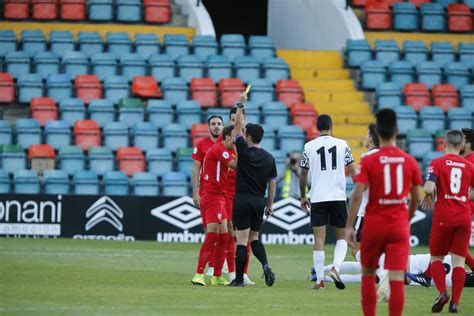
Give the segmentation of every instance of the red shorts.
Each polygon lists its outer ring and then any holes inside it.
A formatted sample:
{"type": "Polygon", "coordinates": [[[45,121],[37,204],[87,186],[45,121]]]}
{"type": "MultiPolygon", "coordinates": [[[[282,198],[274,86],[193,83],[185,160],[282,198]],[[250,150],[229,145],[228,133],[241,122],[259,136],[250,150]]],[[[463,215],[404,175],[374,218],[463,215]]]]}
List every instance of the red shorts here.
{"type": "Polygon", "coordinates": [[[432,224],[429,243],[430,249],[430,254],[433,256],[445,256],[450,252],[459,256],[463,257],[467,256],[471,235],[471,221],[467,221],[456,225],[447,225],[446,223],[434,222],[432,224]]]}
{"type": "Polygon", "coordinates": [[[407,269],[409,254],[409,234],[408,223],[396,224],[371,225],[366,219],[361,234],[361,263],[363,267],[377,269],[380,256],[385,253],[384,269],[389,270],[400,270],[404,271],[407,269]]]}
{"type": "Polygon", "coordinates": [[[224,197],[217,197],[215,196],[210,198],[204,198],[201,201],[201,216],[203,216],[203,225],[206,225],[210,223],[221,223],[222,221],[227,219],[226,206],[226,202],[224,197]]]}
{"type": "Polygon", "coordinates": [[[230,197],[231,196],[226,196],[226,209],[227,219],[230,221],[232,221],[233,209],[234,196],[230,197]]]}

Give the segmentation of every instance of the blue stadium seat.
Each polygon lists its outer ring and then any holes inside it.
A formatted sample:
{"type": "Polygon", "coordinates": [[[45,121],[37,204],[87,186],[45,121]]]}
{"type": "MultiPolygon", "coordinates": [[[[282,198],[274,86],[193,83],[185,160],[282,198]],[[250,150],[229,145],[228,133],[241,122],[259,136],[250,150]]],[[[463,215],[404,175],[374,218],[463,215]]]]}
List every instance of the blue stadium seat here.
{"type": "Polygon", "coordinates": [[[167,78],[171,78],[175,76],[175,65],[171,57],[167,55],[154,54],[149,57],[149,61],[151,72],[151,74],[156,80],[160,82],[167,78]]]}
{"type": "Polygon", "coordinates": [[[0,170],[0,194],[10,193],[10,182],[8,174],[5,170],[1,169],[0,170]]]}
{"type": "Polygon", "coordinates": [[[194,49],[194,54],[199,57],[202,61],[206,60],[208,56],[217,55],[218,53],[218,45],[216,40],[214,36],[208,35],[195,35],[192,40],[192,45],[194,49]]]}
{"type": "Polygon", "coordinates": [[[112,171],[106,173],[103,180],[104,184],[104,194],[109,195],[129,195],[129,184],[127,175],[121,171],[112,171]]]}
{"type": "Polygon", "coordinates": [[[278,136],[280,140],[280,149],[287,152],[297,151],[302,152],[303,148],[306,141],[305,135],[303,130],[300,126],[296,125],[288,125],[286,126],[282,126],[278,128],[278,136]]]}
{"type": "Polygon", "coordinates": [[[421,127],[429,132],[434,135],[438,130],[443,130],[445,127],[445,117],[443,111],[440,107],[433,106],[421,107],[419,114],[420,116],[421,127]]]}
{"type": "Polygon", "coordinates": [[[104,44],[101,35],[97,32],[79,32],[77,41],[79,50],[87,56],[91,57],[97,54],[104,52],[104,44]]]}
{"type": "Polygon", "coordinates": [[[415,111],[412,107],[408,106],[401,106],[394,108],[394,109],[397,115],[397,119],[399,131],[400,134],[404,135],[408,133],[409,131],[417,128],[417,115],[415,111]]]}
{"type": "Polygon", "coordinates": [[[40,30],[22,30],[21,33],[21,37],[20,41],[22,46],[22,50],[32,56],[37,52],[41,52],[46,51],[47,45],[46,39],[43,32],[40,30]]]}
{"type": "Polygon", "coordinates": [[[164,147],[174,152],[179,148],[188,146],[188,133],[185,126],[178,124],[168,124],[163,130],[163,141],[164,147]]]}
{"type": "Polygon", "coordinates": [[[421,159],[426,152],[433,151],[434,148],[433,139],[430,132],[422,129],[413,129],[409,130],[407,134],[408,152],[417,159],[421,159]]]}
{"type": "Polygon", "coordinates": [[[271,152],[272,156],[274,157],[277,170],[277,174],[279,178],[283,177],[285,173],[286,169],[287,152],[283,150],[275,150],[271,152]]]}
{"type": "Polygon", "coordinates": [[[403,87],[405,84],[415,82],[415,73],[413,65],[407,61],[393,61],[389,66],[390,77],[392,82],[396,83],[403,87]]]}
{"type": "Polygon", "coordinates": [[[122,122],[110,122],[105,125],[103,129],[104,141],[104,145],[109,148],[115,151],[120,147],[124,147],[129,146],[129,136],[128,129],[126,124],[122,122]]]}
{"type": "Polygon", "coordinates": [[[256,79],[249,82],[252,86],[252,93],[250,93],[250,97],[248,98],[252,101],[255,101],[256,103],[261,104],[267,102],[273,101],[274,97],[274,90],[271,84],[265,79],[256,79]]]}
{"type": "Polygon", "coordinates": [[[116,59],[120,59],[123,54],[132,53],[132,43],[127,32],[107,32],[106,37],[106,43],[108,48],[108,52],[113,55],[116,59]]]}
{"type": "Polygon", "coordinates": [[[455,86],[457,90],[461,90],[464,85],[468,85],[470,82],[470,72],[468,67],[462,62],[452,62],[454,63],[449,63],[445,66],[444,70],[446,78],[446,83],[451,84],[455,86]]]}
{"type": "Polygon", "coordinates": [[[74,51],[75,47],[75,44],[72,32],[70,31],[54,31],[50,31],[49,35],[50,51],[61,57],[63,53],[69,51],[74,51]]]}
{"type": "Polygon", "coordinates": [[[121,76],[109,76],[105,78],[103,86],[105,93],[105,98],[110,100],[115,104],[119,103],[120,99],[124,98],[128,98],[130,95],[130,90],[129,86],[128,81],[125,77],[121,76]]]}
{"type": "Polygon", "coordinates": [[[200,106],[198,102],[193,100],[188,101],[183,101],[177,104],[176,110],[177,118],[177,122],[182,125],[189,129],[191,128],[193,124],[197,123],[201,123],[201,110],[200,106]]]}
{"type": "MultiPolygon", "coordinates": [[[[228,118],[229,116],[230,109],[228,108],[221,108],[211,107],[213,108],[208,108],[205,113],[205,122],[212,116],[220,116],[223,118],[224,122],[224,124],[230,124],[230,122],[228,118]]],[[[247,120],[247,116],[246,118],[246,122],[248,122],[247,120]]]]}
{"type": "Polygon", "coordinates": [[[15,193],[20,194],[40,194],[40,184],[38,176],[35,170],[17,170],[14,174],[14,189],[15,193]]]}
{"type": "Polygon", "coordinates": [[[474,85],[465,85],[461,90],[461,99],[462,107],[471,111],[471,113],[474,113],[474,85]]]}
{"type": "Polygon", "coordinates": [[[387,71],[383,64],[379,61],[375,60],[365,61],[361,66],[362,86],[363,89],[374,89],[381,83],[387,81],[387,71]]]}
{"type": "Polygon", "coordinates": [[[81,148],[77,146],[64,146],[59,149],[58,157],[60,165],[60,169],[66,171],[70,176],[77,172],[85,169],[85,161],[84,154],[81,148]]]}
{"type": "Polygon", "coordinates": [[[270,36],[259,36],[253,35],[249,37],[249,42],[248,46],[250,54],[251,55],[263,60],[267,58],[271,58],[275,56],[275,45],[272,40],[270,36]]]}
{"type": "Polygon", "coordinates": [[[113,19],[113,0],[90,0],[87,2],[88,6],[88,19],[92,21],[112,21],[113,19]]]}
{"type": "Polygon", "coordinates": [[[263,61],[263,77],[267,80],[274,85],[276,84],[278,80],[284,80],[289,79],[289,67],[285,60],[281,58],[268,58],[263,61]]]}
{"type": "MultiPolygon", "coordinates": [[[[260,61],[256,57],[250,56],[237,56],[234,60],[235,70],[236,72],[236,76],[244,82],[247,83],[253,80],[260,78],[260,61]]],[[[266,79],[269,81],[271,80],[266,79]]]]}
{"type": "Polygon", "coordinates": [[[182,101],[186,101],[188,97],[188,88],[185,81],[181,78],[177,77],[178,78],[165,78],[163,81],[161,86],[164,94],[164,99],[168,101],[172,104],[175,105],[182,101]]]}
{"type": "Polygon", "coordinates": [[[404,31],[414,31],[418,29],[418,12],[414,4],[408,2],[408,3],[399,2],[393,4],[393,25],[395,30],[404,31]]]}
{"type": "Polygon", "coordinates": [[[433,0],[434,3],[438,3],[442,5],[445,10],[448,6],[450,4],[462,2],[463,1],[455,0],[433,0]]]}
{"type": "Polygon", "coordinates": [[[89,164],[89,169],[94,172],[101,176],[107,172],[114,170],[114,157],[112,152],[110,148],[106,147],[93,147],[88,150],[89,164]]]}
{"type": "Polygon", "coordinates": [[[40,123],[35,119],[17,119],[15,128],[16,130],[16,142],[20,145],[25,149],[29,148],[30,145],[35,144],[41,144],[41,134],[40,123]]]}
{"type": "Polygon", "coordinates": [[[446,15],[443,8],[441,4],[435,3],[422,3],[421,6],[421,29],[424,31],[446,31],[446,15]]]}
{"type": "Polygon", "coordinates": [[[17,79],[23,75],[30,73],[30,58],[28,53],[23,51],[8,51],[5,56],[6,67],[6,71],[11,74],[14,79],[17,79]]]}
{"type": "Polygon", "coordinates": [[[21,103],[30,103],[31,98],[35,97],[39,97],[43,96],[43,84],[42,80],[40,76],[36,74],[25,74],[20,77],[17,82],[18,92],[18,101],[21,103]]]}
{"type": "Polygon", "coordinates": [[[156,149],[151,149],[146,152],[146,156],[148,167],[148,171],[155,175],[160,177],[173,169],[173,161],[172,154],[170,150],[166,148],[154,148],[156,149]]]}
{"type": "Polygon", "coordinates": [[[471,10],[474,10],[474,0],[463,0],[463,3],[467,5],[471,10]]]}
{"type": "Polygon", "coordinates": [[[73,179],[74,193],[78,195],[95,195],[100,194],[100,190],[99,181],[97,174],[93,171],[89,171],[83,170],[84,171],[79,171],[75,173],[73,179]]]}
{"type": "MultiPolygon", "coordinates": [[[[460,62],[462,62],[468,67],[473,67],[474,65],[474,43],[459,43],[458,48],[459,54],[459,58],[460,62]]],[[[474,2],[474,0],[473,0],[473,4],[474,2]]]]}
{"type": "Polygon", "coordinates": [[[126,22],[137,22],[142,20],[142,0],[116,0],[116,15],[117,21],[126,22]]]}
{"type": "Polygon", "coordinates": [[[92,55],[91,59],[92,73],[94,74],[102,81],[107,77],[117,75],[118,64],[114,56],[108,53],[99,53],[92,55]]]}
{"type": "Polygon", "coordinates": [[[70,190],[69,185],[69,180],[68,176],[66,172],[62,170],[44,170],[44,194],[69,194],[70,190]]]}
{"type": "Polygon", "coordinates": [[[62,62],[64,73],[69,74],[74,79],[77,75],[88,74],[89,62],[85,54],[81,52],[77,52],[73,51],[74,52],[65,52],[62,58],[62,62]]]}
{"type": "Polygon", "coordinates": [[[165,100],[149,100],[147,106],[147,112],[149,121],[154,123],[158,128],[162,128],[169,124],[171,124],[173,121],[174,112],[170,102],[165,100]]]}
{"type": "Polygon", "coordinates": [[[135,50],[137,54],[141,55],[144,59],[148,59],[151,55],[159,53],[160,49],[160,44],[158,36],[154,33],[136,33],[134,42],[135,46],[135,50]]]}
{"type": "Polygon", "coordinates": [[[182,55],[188,55],[190,51],[188,41],[184,34],[165,34],[163,44],[165,48],[164,52],[170,56],[171,58],[176,59],[182,55]]]}
{"type": "Polygon", "coordinates": [[[50,52],[39,52],[34,55],[33,59],[36,69],[36,73],[43,79],[47,78],[48,74],[53,73],[60,73],[60,59],[56,53],[50,52]]]}
{"type": "Polygon", "coordinates": [[[72,89],[71,76],[68,74],[49,74],[46,81],[47,92],[47,96],[52,98],[58,103],[65,99],[72,98],[72,89]]]}
{"type": "Polygon", "coordinates": [[[418,77],[418,81],[427,85],[428,89],[432,90],[431,89],[434,84],[438,84],[442,82],[442,71],[439,65],[435,62],[429,61],[431,62],[422,62],[418,64],[417,69],[418,77]]]}
{"type": "Polygon", "coordinates": [[[239,56],[244,56],[246,52],[246,46],[244,37],[240,34],[223,34],[220,39],[220,45],[222,54],[228,57],[232,60],[239,56]]]}
{"type": "Polygon", "coordinates": [[[181,55],[178,59],[177,63],[179,71],[179,76],[188,84],[191,82],[192,78],[199,78],[204,77],[204,69],[201,61],[199,57],[192,55],[181,55]]]}
{"type": "Polygon", "coordinates": [[[133,137],[133,142],[134,146],[139,147],[142,151],[146,151],[154,148],[158,148],[159,140],[158,127],[154,123],[150,122],[140,122],[136,123],[132,131],[133,137]]]}
{"type": "Polygon", "coordinates": [[[146,76],[146,63],[145,59],[138,54],[125,53],[121,55],[120,62],[122,70],[122,74],[128,81],[132,81],[135,76],[146,76]]]}
{"type": "Polygon", "coordinates": [[[450,129],[474,128],[474,122],[472,113],[470,110],[463,108],[450,108],[447,115],[448,119],[448,124],[450,129]]]}
{"type": "Polygon", "coordinates": [[[133,174],[131,182],[134,190],[134,195],[141,196],[156,196],[159,194],[159,190],[158,179],[154,174],[146,172],[137,172],[133,174]]]}
{"type": "Polygon", "coordinates": [[[282,126],[288,125],[288,111],[285,105],[282,102],[276,101],[274,102],[268,102],[263,104],[262,112],[265,126],[276,130],[282,126]]]}
{"type": "Polygon", "coordinates": [[[12,130],[11,126],[9,122],[5,120],[0,120],[0,145],[8,145],[12,143],[12,130]]]}
{"type": "Polygon", "coordinates": [[[400,50],[395,40],[375,40],[375,59],[381,62],[385,67],[389,66],[391,62],[396,61],[400,59],[400,50]]]}
{"type": "Polygon", "coordinates": [[[245,120],[247,123],[251,123],[260,124],[261,122],[260,107],[258,103],[254,101],[248,101],[245,106],[245,120]]]}
{"type": "Polygon", "coordinates": [[[427,170],[431,161],[436,158],[442,157],[444,154],[443,152],[439,151],[429,151],[431,152],[426,152],[422,157],[422,175],[426,175],[427,174],[427,170]]]}
{"type": "Polygon", "coordinates": [[[436,41],[431,43],[431,51],[432,59],[435,63],[436,61],[440,67],[444,67],[447,63],[454,62],[456,58],[456,53],[454,49],[454,48],[450,42],[436,42],[436,41]]]}
{"type": "Polygon", "coordinates": [[[12,51],[16,51],[17,49],[17,41],[16,36],[13,30],[0,30],[0,55],[5,55],[7,52],[12,51]]]}
{"type": "Polygon", "coordinates": [[[112,101],[105,99],[95,99],[90,102],[88,107],[89,115],[90,119],[94,120],[98,123],[100,127],[103,127],[107,122],[114,121],[115,114],[115,110],[112,101]]]}
{"type": "Polygon", "coordinates": [[[118,106],[119,110],[118,121],[125,123],[129,128],[133,127],[136,123],[144,121],[145,113],[141,99],[137,98],[127,98],[125,99],[121,99],[118,106]]]}
{"type": "Polygon", "coordinates": [[[84,103],[81,99],[75,98],[65,99],[61,101],[59,106],[61,115],[61,120],[66,122],[72,127],[77,120],[82,120],[86,119],[86,109],[84,103]]]}
{"type": "Polygon", "coordinates": [[[162,195],[169,196],[184,196],[188,195],[188,182],[186,176],[183,172],[168,172],[163,175],[162,184],[162,195]]]}
{"type": "Polygon", "coordinates": [[[232,77],[232,64],[230,59],[226,56],[218,55],[208,56],[206,61],[208,73],[208,77],[212,78],[217,84],[221,79],[228,78],[232,77]]]}
{"type": "Polygon", "coordinates": [[[346,47],[347,55],[348,56],[347,60],[349,67],[360,67],[362,64],[364,62],[372,59],[372,50],[370,45],[367,40],[352,40],[348,39],[346,43],[346,47]]]}
{"type": "Polygon", "coordinates": [[[11,174],[18,170],[26,169],[26,155],[23,149],[20,145],[16,144],[17,145],[3,145],[0,149],[2,149],[1,153],[2,169],[11,174]]]}
{"type": "Polygon", "coordinates": [[[71,145],[71,131],[69,126],[67,122],[63,121],[50,121],[52,120],[46,122],[45,131],[46,143],[51,145],[55,150],[57,150],[64,146],[71,145]]]}
{"type": "Polygon", "coordinates": [[[176,153],[176,157],[178,165],[178,170],[185,173],[187,177],[187,178],[191,178],[194,167],[194,161],[192,157],[193,148],[178,148],[176,153]]]}
{"type": "Polygon", "coordinates": [[[262,148],[268,151],[274,151],[276,148],[276,137],[275,130],[274,128],[269,126],[263,125],[264,132],[264,136],[260,144],[262,148]]]}
{"type": "Polygon", "coordinates": [[[428,59],[428,50],[426,46],[423,41],[415,41],[405,40],[407,41],[403,41],[403,46],[404,60],[408,61],[409,62],[414,66],[421,62],[429,60],[428,59]]]}
{"type": "Polygon", "coordinates": [[[399,84],[391,82],[383,82],[378,85],[376,89],[376,97],[377,101],[378,109],[387,108],[394,108],[402,104],[403,105],[401,88],[399,84]]]}

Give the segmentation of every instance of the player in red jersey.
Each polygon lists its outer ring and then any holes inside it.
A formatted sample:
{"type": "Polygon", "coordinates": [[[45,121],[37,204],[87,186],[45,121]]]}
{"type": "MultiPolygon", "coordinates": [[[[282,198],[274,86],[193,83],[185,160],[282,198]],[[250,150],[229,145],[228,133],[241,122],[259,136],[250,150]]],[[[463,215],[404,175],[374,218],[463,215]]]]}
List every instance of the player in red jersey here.
{"type": "Polygon", "coordinates": [[[225,252],[228,240],[228,235],[227,222],[225,185],[228,168],[236,169],[237,164],[234,157],[232,157],[229,151],[233,149],[233,141],[231,135],[234,126],[230,125],[223,129],[222,134],[222,141],[214,144],[208,151],[205,156],[201,175],[202,181],[202,194],[201,207],[205,216],[206,230],[207,231],[204,242],[201,247],[196,273],[191,282],[196,285],[206,285],[203,272],[207,262],[214,256],[214,270],[210,285],[224,285],[229,283],[222,278],[222,268],[225,258],[225,252]]]}
{"type": "Polygon", "coordinates": [[[424,186],[425,196],[421,206],[426,209],[431,208],[434,199],[434,212],[430,238],[431,271],[435,285],[440,293],[432,307],[432,312],[436,313],[441,312],[445,304],[450,300],[446,290],[446,273],[443,266],[444,257],[451,251],[453,264],[452,285],[452,297],[449,308],[450,312],[458,313],[458,305],[465,279],[465,273],[464,266],[471,235],[471,212],[469,200],[470,187],[474,187],[474,166],[467,160],[462,158],[459,154],[464,145],[464,138],[462,132],[458,130],[451,130],[445,136],[445,156],[433,159],[430,164],[426,181],[424,186]]]}
{"type": "Polygon", "coordinates": [[[363,268],[361,287],[363,313],[367,316],[372,316],[376,314],[376,270],[378,266],[379,257],[385,252],[385,269],[389,270],[390,290],[389,315],[393,316],[402,314],[404,303],[404,272],[407,268],[409,252],[409,221],[413,215],[419,202],[419,191],[422,180],[416,160],[396,146],[396,136],[398,131],[396,113],[390,109],[382,109],[376,115],[376,128],[380,142],[380,151],[362,158],[354,178],[356,184],[350,201],[349,212],[349,218],[346,229],[346,238],[351,246],[355,246],[356,238],[354,224],[364,191],[370,186],[369,199],[364,220],[364,224],[361,235],[361,263],[363,268]],[[407,210],[407,196],[411,192],[411,199],[407,210]]]}

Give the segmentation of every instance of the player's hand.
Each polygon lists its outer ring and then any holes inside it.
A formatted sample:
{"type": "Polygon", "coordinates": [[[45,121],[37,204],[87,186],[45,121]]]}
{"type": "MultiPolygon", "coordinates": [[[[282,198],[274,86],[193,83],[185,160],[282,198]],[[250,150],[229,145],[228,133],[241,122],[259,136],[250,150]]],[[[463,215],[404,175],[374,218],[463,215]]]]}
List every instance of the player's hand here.
{"type": "Polygon", "coordinates": [[[246,92],[244,92],[240,94],[239,99],[239,103],[244,104],[247,102],[248,97],[246,92]]]}
{"type": "Polygon", "coordinates": [[[353,227],[349,227],[351,228],[346,228],[346,236],[345,238],[347,242],[351,248],[355,249],[357,242],[355,230],[353,227]]]}
{"type": "Polygon", "coordinates": [[[301,208],[304,212],[309,213],[311,207],[310,200],[309,202],[308,198],[301,198],[301,208]]]}
{"type": "Polygon", "coordinates": [[[267,218],[271,216],[273,214],[272,205],[267,205],[265,209],[265,214],[267,218]]]}
{"type": "Polygon", "coordinates": [[[200,208],[200,198],[199,194],[195,194],[194,196],[193,194],[193,201],[196,207],[199,208],[200,208]]]}
{"type": "Polygon", "coordinates": [[[421,206],[423,210],[431,209],[433,206],[433,198],[431,194],[426,194],[421,202],[421,206]]]}

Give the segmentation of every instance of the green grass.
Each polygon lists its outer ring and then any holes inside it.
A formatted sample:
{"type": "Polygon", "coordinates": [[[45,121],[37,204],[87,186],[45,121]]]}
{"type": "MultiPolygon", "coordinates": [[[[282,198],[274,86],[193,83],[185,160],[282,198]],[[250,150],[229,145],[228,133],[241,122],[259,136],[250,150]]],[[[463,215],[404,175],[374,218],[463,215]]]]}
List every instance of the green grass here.
{"type": "MultiPolygon", "coordinates": [[[[346,290],[340,292],[330,283],[325,291],[311,290],[312,283],[306,280],[311,261],[311,246],[267,246],[268,257],[278,278],[273,288],[267,288],[261,278],[261,269],[254,258],[251,263],[250,273],[253,280],[257,282],[257,286],[244,288],[198,287],[189,284],[194,273],[199,246],[195,244],[160,244],[152,242],[138,242],[86,241],[59,239],[10,239],[0,238],[0,314],[38,314],[51,315],[66,314],[89,315],[93,314],[108,315],[116,314],[205,315],[213,314],[226,315],[236,314],[261,315],[316,315],[361,315],[359,284],[349,284],[346,290]]],[[[405,315],[431,315],[430,308],[436,293],[434,288],[413,287],[406,287],[405,315]]],[[[474,315],[474,289],[465,289],[461,301],[460,308],[463,315],[474,315]]],[[[388,307],[386,303],[378,305],[378,315],[386,315],[388,307]]],[[[327,255],[327,263],[331,258],[332,248],[327,255]]],[[[425,248],[417,248],[417,252],[426,252],[425,248]]]]}

